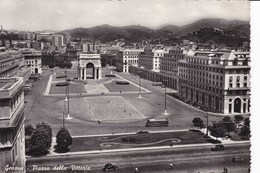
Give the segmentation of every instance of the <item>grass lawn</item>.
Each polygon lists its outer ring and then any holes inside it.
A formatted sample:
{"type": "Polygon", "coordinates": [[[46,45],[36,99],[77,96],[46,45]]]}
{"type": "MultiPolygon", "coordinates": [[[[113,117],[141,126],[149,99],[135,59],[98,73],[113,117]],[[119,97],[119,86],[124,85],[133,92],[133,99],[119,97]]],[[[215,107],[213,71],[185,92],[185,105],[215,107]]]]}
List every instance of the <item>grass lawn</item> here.
{"type": "Polygon", "coordinates": [[[156,133],[145,133],[141,134],[121,135],[115,135],[99,137],[91,137],[73,138],[73,143],[70,149],[71,152],[82,151],[113,149],[118,149],[131,148],[142,147],[165,146],[174,145],[187,144],[191,144],[208,143],[201,133],[190,131],[183,131],[182,132],[178,132],[156,133]]]}
{"type": "MultiPolygon", "coordinates": [[[[70,83],[69,89],[70,91],[70,93],[86,93],[86,91],[83,85],[82,84],[74,83],[70,83]]],[[[52,83],[51,86],[50,93],[48,94],[65,94],[65,88],[64,86],[60,87],[58,87],[57,88],[56,83],[52,83]]]]}

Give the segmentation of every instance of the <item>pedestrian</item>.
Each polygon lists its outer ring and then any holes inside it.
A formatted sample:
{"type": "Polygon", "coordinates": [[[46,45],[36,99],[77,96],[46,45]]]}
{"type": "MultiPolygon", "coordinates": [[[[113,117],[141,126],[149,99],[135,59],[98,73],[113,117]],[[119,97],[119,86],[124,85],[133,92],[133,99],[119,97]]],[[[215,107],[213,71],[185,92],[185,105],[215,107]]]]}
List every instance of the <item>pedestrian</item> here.
{"type": "Polygon", "coordinates": [[[139,171],[139,170],[136,166],[135,171],[135,173],[138,173],[139,171]]]}
{"type": "Polygon", "coordinates": [[[173,164],[171,163],[169,165],[171,170],[172,168],[173,170],[173,164]]]}

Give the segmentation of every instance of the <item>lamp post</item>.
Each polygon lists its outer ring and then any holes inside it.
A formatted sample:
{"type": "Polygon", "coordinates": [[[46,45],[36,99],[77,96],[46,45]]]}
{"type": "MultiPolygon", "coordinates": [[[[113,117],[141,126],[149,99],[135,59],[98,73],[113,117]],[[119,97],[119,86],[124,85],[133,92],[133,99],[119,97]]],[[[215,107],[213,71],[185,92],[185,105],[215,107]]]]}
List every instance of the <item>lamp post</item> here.
{"type": "Polygon", "coordinates": [[[64,119],[73,119],[70,117],[69,106],[69,85],[70,81],[67,77],[67,72],[65,68],[65,73],[67,83],[68,81],[67,88],[65,85],[65,94],[66,96],[64,101],[67,102],[67,117],[64,119]]]}
{"type": "Polygon", "coordinates": [[[137,98],[142,98],[141,93],[141,75],[139,74],[143,71],[138,71],[139,75],[139,94],[137,98]]]}
{"type": "Polygon", "coordinates": [[[208,136],[208,111],[207,109],[207,114],[206,118],[207,118],[206,131],[206,136],[208,136]]]}
{"type": "Polygon", "coordinates": [[[166,103],[167,105],[166,100],[166,81],[169,81],[167,80],[163,80],[164,84],[165,92],[165,101],[164,99],[165,102],[164,107],[165,105],[164,110],[165,111],[161,114],[165,115],[168,115],[170,113],[167,113],[167,107],[166,103]]]}

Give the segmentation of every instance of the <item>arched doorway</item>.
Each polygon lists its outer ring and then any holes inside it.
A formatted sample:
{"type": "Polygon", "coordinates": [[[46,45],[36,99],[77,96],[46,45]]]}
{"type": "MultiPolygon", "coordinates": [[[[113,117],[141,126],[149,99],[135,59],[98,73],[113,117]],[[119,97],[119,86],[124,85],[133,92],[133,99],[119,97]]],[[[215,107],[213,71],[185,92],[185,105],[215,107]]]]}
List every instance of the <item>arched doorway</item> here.
{"type": "Polygon", "coordinates": [[[211,109],[212,105],[212,97],[213,96],[209,95],[208,103],[208,107],[210,107],[211,109]]]}
{"type": "Polygon", "coordinates": [[[241,113],[241,99],[240,98],[236,98],[234,101],[234,112],[241,113]]]}
{"type": "Polygon", "coordinates": [[[86,79],[94,79],[95,75],[94,77],[95,74],[95,70],[94,72],[95,68],[94,70],[94,64],[92,63],[88,63],[86,66],[86,79]]]}
{"type": "Polygon", "coordinates": [[[202,93],[202,105],[205,106],[205,93],[202,93]]]}
{"type": "Polygon", "coordinates": [[[35,68],[35,74],[39,73],[38,72],[38,68],[35,68]]]}
{"type": "Polygon", "coordinates": [[[215,99],[215,108],[218,112],[219,110],[219,98],[217,96],[215,99]]]}

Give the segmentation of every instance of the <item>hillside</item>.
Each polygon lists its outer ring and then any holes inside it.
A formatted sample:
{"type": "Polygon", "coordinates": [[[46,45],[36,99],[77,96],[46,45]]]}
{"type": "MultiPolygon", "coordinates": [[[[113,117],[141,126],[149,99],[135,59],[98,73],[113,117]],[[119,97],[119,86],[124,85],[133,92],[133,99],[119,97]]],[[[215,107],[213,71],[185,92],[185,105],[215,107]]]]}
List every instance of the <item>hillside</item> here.
{"type": "Polygon", "coordinates": [[[174,42],[178,42],[182,40],[182,39],[186,39],[198,42],[204,42],[208,40],[213,40],[217,43],[226,43],[230,39],[234,42],[248,41],[250,34],[250,25],[248,21],[244,21],[234,20],[230,21],[225,19],[202,19],[190,24],[182,26],[170,25],[165,25],[158,29],[153,29],[146,27],[138,25],[134,25],[121,27],[106,25],[102,25],[89,28],[78,28],[70,30],[66,30],[62,32],[69,32],[73,38],[86,38],[90,39],[99,40],[103,42],[107,42],[123,38],[127,42],[140,42],[143,40],[147,40],[153,43],[165,43],[170,44],[174,42]],[[225,35],[220,34],[217,30],[221,30],[225,35]],[[199,34],[194,35],[194,32],[199,32],[199,34]]]}

